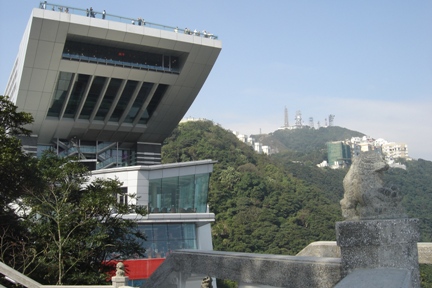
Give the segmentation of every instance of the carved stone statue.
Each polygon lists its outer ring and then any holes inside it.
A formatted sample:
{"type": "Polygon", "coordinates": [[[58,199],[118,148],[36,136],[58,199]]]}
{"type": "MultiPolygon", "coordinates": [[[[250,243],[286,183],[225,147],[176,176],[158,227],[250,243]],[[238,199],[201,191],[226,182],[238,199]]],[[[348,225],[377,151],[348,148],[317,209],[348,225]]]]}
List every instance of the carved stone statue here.
{"type": "Polygon", "coordinates": [[[116,265],[116,276],[123,276],[124,278],[125,274],[125,270],[124,270],[125,268],[123,263],[122,262],[118,262],[116,265]]]}
{"type": "Polygon", "coordinates": [[[201,285],[201,288],[213,288],[212,283],[212,278],[210,276],[205,276],[207,277],[203,278],[201,285]]]}
{"type": "Polygon", "coordinates": [[[380,154],[375,151],[362,152],[359,156],[355,157],[351,166],[343,181],[344,193],[344,198],[340,201],[343,217],[347,220],[374,219],[406,218],[406,215],[401,204],[402,197],[395,187],[384,187],[384,183],[382,178],[383,174],[389,167],[380,154]]]}

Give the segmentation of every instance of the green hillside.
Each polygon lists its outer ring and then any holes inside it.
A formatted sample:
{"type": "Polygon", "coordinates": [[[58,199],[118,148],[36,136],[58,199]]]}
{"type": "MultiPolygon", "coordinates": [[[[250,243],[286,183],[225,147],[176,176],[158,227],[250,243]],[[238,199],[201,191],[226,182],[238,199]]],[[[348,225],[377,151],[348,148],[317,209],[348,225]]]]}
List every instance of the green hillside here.
{"type": "MultiPolygon", "coordinates": [[[[283,254],[294,255],[311,242],[323,240],[335,240],[334,222],[342,220],[339,201],[343,196],[342,180],[348,171],[317,168],[316,164],[326,157],[325,144],[328,141],[342,140],[363,134],[340,127],[332,127],[315,130],[308,129],[277,131],[267,137],[260,135],[270,145],[277,142],[288,149],[271,156],[256,154],[251,147],[241,142],[230,132],[210,122],[199,121],[180,124],[166,140],[162,149],[162,158],[165,163],[208,159],[217,160],[210,181],[209,201],[210,209],[216,216],[216,220],[212,227],[214,250],[226,251],[283,254]]],[[[410,217],[420,218],[421,242],[432,242],[432,214],[429,209],[432,205],[432,162],[423,160],[405,162],[407,169],[390,169],[386,175],[386,181],[395,184],[405,197],[403,203],[410,217]]],[[[421,287],[432,287],[432,265],[422,265],[421,270],[423,282],[421,287]]]]}
{"type": "Polygon", "coordinates": [[[282,254],[295,254],[311,242],[322,240],[335,240],[334,226],[335,222],[341,220],[340,205],[327,198],[320,187],[302,180],[294,176],[278,162],[265,155],[256,154],[252,148],[241,142],[231,133],[209,122],[200,121],[181,124],[166,141],[162,151],[162,158],[166,162],[186,161],[204,159],[210,159],[217,160],[210,182],[209,202],[210,210],[216,214],[216,221],[213,226],[214,250],[282,254]]]}
{"type": "Polygon", "coordinates": [[[340,127],[333,126],[324,128],[314,129],[305,128],[301,129],[285,130],[278,130],[272,133],[264,135],[256,135],[252,137],[264,145],[267,145],[278,150],[279,156],[291,159],[305,162],[309,161],[316,164],[320,163],[324,160],[327,160],[327,151],[326,144],[327,142],[344,140],[354,137],[363,137],[365,134],[340,127]]]}
{"type": "Polygon", "coordinates": [[[327,128],[322,127],[318,129],[311,129],[307,128],[288,130],[278,130],[270,134],[259,137],[261,142],[267,145],[275,144],[281,153],[286,150],[303,153],[317,150],[326,149],[326,142],[349,139],[353,137],[363,137],[365,134],[337,126],[325,127],[327,128]]]}

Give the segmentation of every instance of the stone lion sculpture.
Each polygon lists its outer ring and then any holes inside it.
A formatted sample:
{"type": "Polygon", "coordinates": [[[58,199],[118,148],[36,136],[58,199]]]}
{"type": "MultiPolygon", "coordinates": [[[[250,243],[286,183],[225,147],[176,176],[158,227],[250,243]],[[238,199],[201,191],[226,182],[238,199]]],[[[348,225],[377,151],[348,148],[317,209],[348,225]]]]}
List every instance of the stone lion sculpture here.
{"type": "Polygon", "coordinates": [[[384,187],[383,174],[389,167],[380,154],[375,151],[362,152],[359,156],[355,157],[351,166],[343,181],[344,193],[344,197],[340,202],[343,216],[346,220],[402,218],[406,217],[401,202],[402,198],[395,187],[384,187]]]}
{"type": "Polygon", "coordinates": [[[203,278],[201,285],[201,288],[213,288],[212,283],[212,278],[210,276],[205,276],[207,277],[203,278]]]}
{"type": "Polygon", "coordinates": [[[118,262],[116,265],[116,276],[125,276],[125,267],[123,263],[122,262],[118,262]]]}

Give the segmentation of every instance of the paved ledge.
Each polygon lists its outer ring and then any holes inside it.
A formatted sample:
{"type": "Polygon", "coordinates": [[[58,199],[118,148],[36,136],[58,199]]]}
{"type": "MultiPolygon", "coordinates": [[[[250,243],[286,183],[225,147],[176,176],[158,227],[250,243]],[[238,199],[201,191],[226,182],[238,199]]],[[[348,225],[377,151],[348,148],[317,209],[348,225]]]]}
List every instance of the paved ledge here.
{"type": "Polygon", "coordinates": [[[166,286],[166,280],[174,277],[181,280],[193,273],[207,275],[221,279],[228,279],[243,283],[260,284],[276,287],[334,287],[340,279],[340,259],[335,258],[279,255],[209,251],[184,250],[178,250],[170,254],[160,267],[155,271],[146,283],[144,287],[148,288],[153,287],[162,287],[166,286]]]}
{"type": "MultiPolygon", "coordinates": [[[[299,256],[304,256],[325,257],[329,257],[340,258],[340,248],[336,245],[336,241],[319,241],[311,243],[296,255],[299,256]]],[[[419,264],[432,264],[432,242],[417,242],[418,252],[419,264]]]]}
{"type": "Polygon", "coordinates": [[[381,288],[385,287],[398,288],[407,288],[411,287],[411,275],[410,271],[406,269],[384,268],[377,268],[373,269],[359,269],[355,270],[339,282],[334,288],[350,288],[354,287],[359,288],[381,288]]]}

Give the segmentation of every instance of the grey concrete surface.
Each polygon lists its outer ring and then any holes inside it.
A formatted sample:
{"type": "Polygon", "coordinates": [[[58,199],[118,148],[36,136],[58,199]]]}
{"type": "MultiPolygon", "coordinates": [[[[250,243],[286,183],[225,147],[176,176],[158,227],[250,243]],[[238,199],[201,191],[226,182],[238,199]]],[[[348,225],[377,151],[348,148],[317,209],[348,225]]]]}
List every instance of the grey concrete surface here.
{"type": "Polygon", "coordinates": [[[376,269],[360,269],[356,270],[351,273],[337,284],[335,288],[402,288],[411,288],[411,273],[406,269],[384,268],[378,268],[376,269]]]}
{"type": "Polygon", "coordinates": [[[146,283],[144,287],[148,288],[153,287],[157,288],[166,287],[170,285],[166,280],[174,273],[180,279],[191,273],[197,273],[211,276],[214,278],[233,280],[245,284],[249,283],[254,284],[261,284],[276,287],[333,287],[340,279],[340,259],[335,258],[291,256],[263,254],[241,253],[214,251],[182,250],[178,250],[173,252],[152,275],[146,283]]]}
{"type": "Polygon", "coordinates": [[[392,268],[407,269],[411,274],[411,283],[412,287],[420,287],[420,279],[418,257],[417,243],[419,239],[418,220],[405,218],[406,219],[367,220],[336,222],[336,231],[337,243],[341,250],[341,276],[345,277],[356,269],[387,268],[392,268]]]}
{"type": "MultiPolygon", "coordinates": [[[[340,249],[337,245],[336,241],[317,241],[311,243],[299,252],[296,256],[306,256],[323,257],[327,257],[340,258],[340,249]]],[[[419,242],[417,244],[418,254],[418,258],[419,264],[432,264],[432,242],[419,242]]]]}

